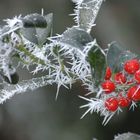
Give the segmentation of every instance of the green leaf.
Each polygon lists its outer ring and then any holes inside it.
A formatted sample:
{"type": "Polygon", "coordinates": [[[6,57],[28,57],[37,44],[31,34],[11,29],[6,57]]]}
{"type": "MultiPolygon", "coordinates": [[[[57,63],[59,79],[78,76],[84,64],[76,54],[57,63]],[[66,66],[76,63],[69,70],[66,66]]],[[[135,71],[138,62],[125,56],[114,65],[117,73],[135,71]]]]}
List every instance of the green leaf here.
{"type": "Polygon", "coordinates": [[[70,28],[64,32],[62,38],[61,37],[60,42],[68,45],[72,47],[78,48],[82,50],[85,48],[83,47],[87,45],[86,44],[92,41],[93,41],[93,39],[90,34],[89,34],[83,30],[79,28],[75,27],[71,27],[73,28],[70,28]]]}
{"type": "Polygon", "coordinates": [[[95,86],[97,86],[103,81],[105,73],[106,65],[106,57],[104,51],[97,45],[95,45],[89,50],[87,59],[90,64],[93,78],[94,82],[95,82],[95,86]]]}
{"type": "Polygon", "coordinates": [[[123,65],[126,60],[129,60],[137,57],[135,54],[129,51],[125,48],[120,45],[120,44],[116,42],[112,42],[109,46],[109,49],[107,55],[107,65],[111,68],[113,72],[117,72],[123,70],[123,65]]]}
{"type": "Polygon", "coordinates": [[[23,17],[23,22],[24,28],[21,29],[21,32],[23,36],[31,42],[35,43],[36,44],[41,45],[43,44],[48,40],[46,39],[52,35],[52,30],[53,14],[51,13],[49,14],[45,16],[44,16],[37,14],[33,14],[29,15],[24,18],[23,17]]]}
{"type": "Polygon", "coordinates": [[[124,52],[125,48],[123,48],[120,44],[116,42],[112,42],[109,46],[108,52],[107,55],[107,65],[113,70],[115,68],[117,60],[118,60],[119,55],[123,52],[124,52]]]}

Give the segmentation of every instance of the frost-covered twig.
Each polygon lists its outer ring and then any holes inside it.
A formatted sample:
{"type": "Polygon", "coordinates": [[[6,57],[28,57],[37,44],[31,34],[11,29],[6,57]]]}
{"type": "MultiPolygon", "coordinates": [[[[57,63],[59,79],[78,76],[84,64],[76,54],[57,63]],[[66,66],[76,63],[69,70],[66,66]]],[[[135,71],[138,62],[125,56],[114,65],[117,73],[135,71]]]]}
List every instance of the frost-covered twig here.
{"type": "Polygon", "coordinates": [[[15,85],[7,84],[3,84],[3,88],[0,91],[0,104],[2,103],[16,94],[23,93],[27,91],[32,91],[44,86],[49,85],[50,85],[54,82],[49,78],[47,77],[49,76],[42,76],[42,77],[30,79],[28,80],[24,80],[15,85]]]}

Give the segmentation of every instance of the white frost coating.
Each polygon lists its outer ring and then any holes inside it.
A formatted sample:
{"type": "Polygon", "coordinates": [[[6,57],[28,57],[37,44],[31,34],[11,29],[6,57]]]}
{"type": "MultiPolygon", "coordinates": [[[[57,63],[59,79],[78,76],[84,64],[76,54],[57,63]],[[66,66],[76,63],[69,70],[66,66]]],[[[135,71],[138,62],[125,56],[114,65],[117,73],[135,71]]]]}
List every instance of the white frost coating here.
{"type": "Polygon", "coordinates": [[[140,140],[140,135],[133,133],[128,132],[128,133],[119,134],[118,136],[115,136],[114,140],[140,140]]]}
{"type": "Polygon", "coordinates": [[[13,28],[15,26],[19,27],[18,26],[20,27],[23,26],[21,19],[21,15],[17,17],[16,15],[13,19],[9,19],[3,20],[7,22],[8,26],[8,27],[13,28]]]}
{"type": "Polygon", "coordinates": [[[72,2],[76,3],[80,3],[84,0],[72,0],[72,2]]]}
{"type": "Polygon", "coordinates": [[[74,15],[75,17],[74,19],[77,24],[78,27],[83,29],[89,33],[91,30],[91,29],[95,24],[95,20],[99,11],[100,8],[103,1],[104,0],[83,0],[81,1],[82,0],[78,1],[77,0],[76,5],[77,5],[75,11],[75,13],[71,15],[74,15]]]}
{"type": "MultiPolygon", "coordinates": [[[[87,108],[87,111],[83,114],[81,118],[82,118],[89,113],[93,114],[91,113],[95,112],[99,113],[101,114],[99,115],[104,117],[104,119],[102,123],[104,125],[106,125],[115,114],[117,111],[113,112],[108,111],[105,107],[104,105],[105,101],[105,99],[103,99],[93,98],[89,99],[81,96],[79,97],[87,101],[88,103],[84,105],[83,105],[79,108],[87,108]]],[[[119,112],[119,109],[118,110],[119,112]]]]}
{"type": "Polygon", "coordinates": [[[34,90],[41,87],[48,85],[51,85],[52,84],[52,80],[49,79],[48,76],[42,76],[44,77],[34,78],[29,80],[25,80],[20,82],[16,85],[12,85],[8,84],[10,85],[6,84],[3,88],[3,89],[0,90],[0,104],[7,100],[8,99],[9,99],[16,94],[23,93],[27,91],[34,90]]]}
{"type": "Polygon", "coordinates": [[[21,19],[21,15],[17,16],[16,15],[13,19],[9,19],[3,20],[7,22],[7,25],[3,28],[5,28],[5,32],[1,32],[3,30],[0,30],[0,38],[1,37],[2,37],[15,31],[23,27],[23,24],[21,19]]]}

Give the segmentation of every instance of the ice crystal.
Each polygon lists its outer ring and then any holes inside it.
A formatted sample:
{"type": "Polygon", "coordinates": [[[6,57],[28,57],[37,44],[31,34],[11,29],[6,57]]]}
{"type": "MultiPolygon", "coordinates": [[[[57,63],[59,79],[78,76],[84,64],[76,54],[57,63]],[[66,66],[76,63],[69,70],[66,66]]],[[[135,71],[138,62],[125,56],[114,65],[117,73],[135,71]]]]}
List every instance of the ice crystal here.
{"type": "MultiPolygon", "coordinates": [[[[88,108],[86,112],[83,114],[81,118],[83,118],[86,114],[90,113],[93,114],[91,113],[96,112],[100,114],[100,116],[103,116],[104,118],[103,122],[101,123],[104,125],[106,125],[109,121],[115,114],[117,112],[111,112],[106,109],[104,104],[105,102],[105,97],[104,99],[102,98],[91,98],[89,99],[81,96],[79,97],[85,100],[89,102],[88,103],[84,105],[83,105],[79,108],[86,108],[84,107],[88,108]]],[[[118,110],[119,112],[119,109],[118,110]]]]}
{"type": "Polygon", "coordinates": [[[16,15],[13,19],[8,19],[4,20],[7,22],[7,25],[4,26],[3,30],[0,31],[0,37],[2,37],[11,33],[23,27],[23,24],[21,19],[21,15],[17,17],[16,15]]]}

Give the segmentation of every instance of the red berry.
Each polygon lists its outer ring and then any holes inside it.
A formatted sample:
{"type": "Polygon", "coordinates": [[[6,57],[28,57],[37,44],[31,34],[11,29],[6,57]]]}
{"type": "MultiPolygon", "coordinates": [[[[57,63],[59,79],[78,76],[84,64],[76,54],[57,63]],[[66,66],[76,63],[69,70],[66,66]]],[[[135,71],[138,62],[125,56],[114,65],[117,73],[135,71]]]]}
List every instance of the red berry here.
{"type": "Polygon", "coordinates": [[[140,101],[140,87],[136,86],[132,86],[131,89],[130,87],[127,93],[127,97],[131,100],[136,101],[140,101]]]}
{"type": "Polygon", "coordinates": [[[112,72],[110,67],[107,67],[106,70],[105,76],[105,80],[109,80],[111,78],[112,72]]]}
{"type": "Polygon", "coordinates": [[[138,84],[139,82],[140,84],[140,69],[137,71],[136,72],[134,75],[134,77],[138,84]]]}
{"type": "Polygon", "coordinates": [[[140,65],[138,60],[136,59],[132,59],[127,61],[124,63],[124,70],[129,74],[133,74],[139,69],[140,65]]]}
{"type": "Polygon", "coordinates": [[[101,85],[104,90],[107,94],[113,92],[115,89],[115,85],[112,81],[108,80],[104,82],[103,81],[102,85],[101,85]]]}
{"type": "Polygon", "coordinates": [[[130,103],[130,100],[128,98],[124,97],[120,97],[118,100],[118,103],[120,107],[128,107],[130,103]]]}
{"type": "Polygon", "coordinates": [[[109,98],[105,101],[105,105],[106,109],[113,112],[117,110],[118,106],[118,100],[116,98],[110,97],[112,98],[109,98]]]}
{"type": "Polygon", "coordinates": [[[116,83],[120,84],[125,83],[126,83],[126,77],[123,73],[119,72],[120,73],[116,73],[114,78],[116,83]]]}

